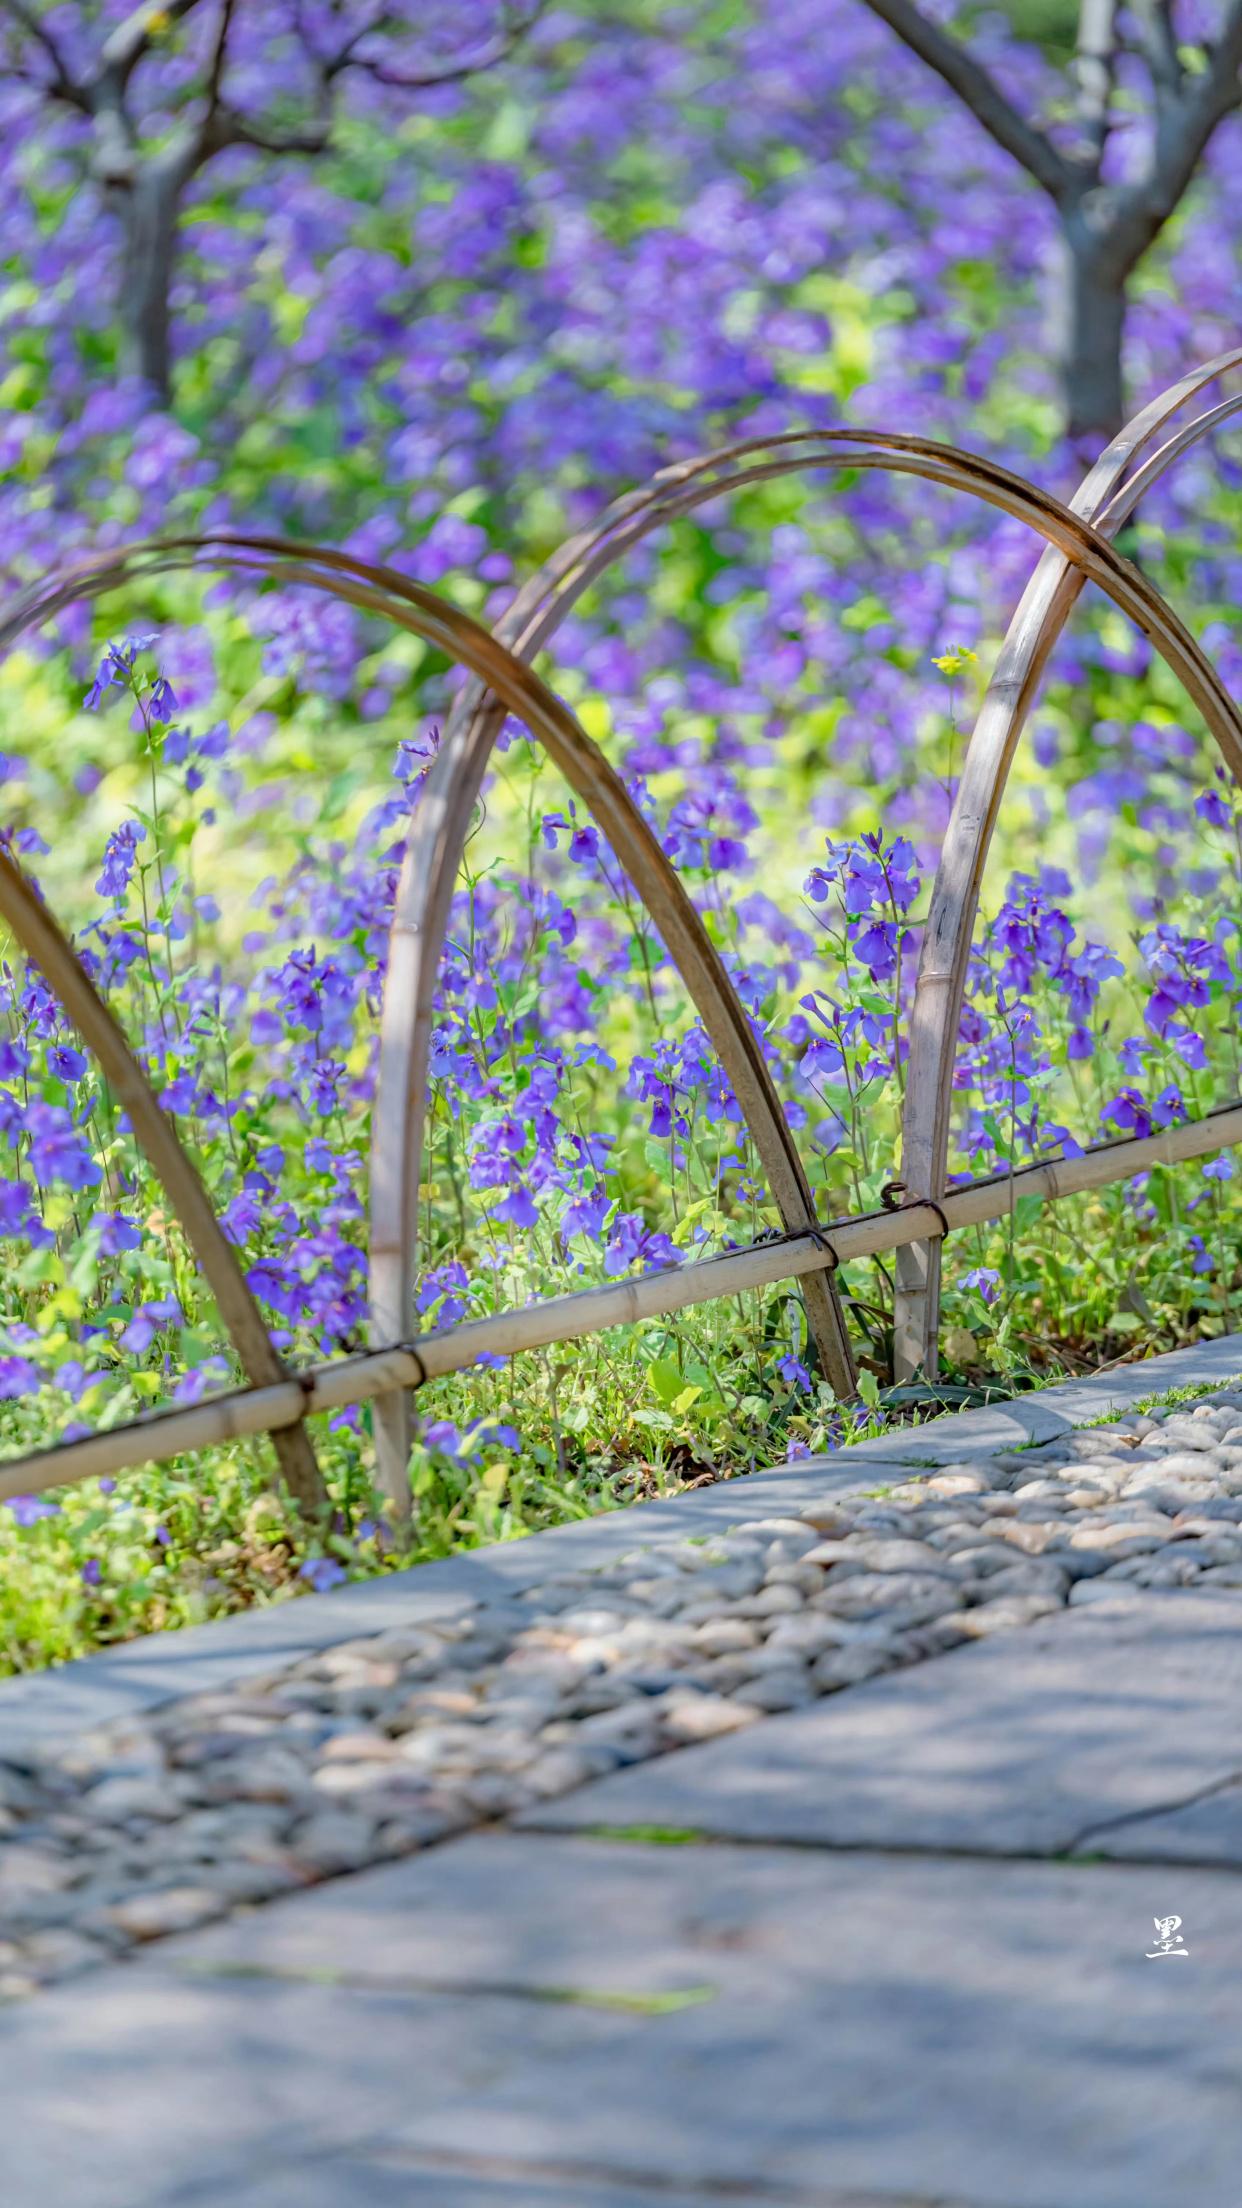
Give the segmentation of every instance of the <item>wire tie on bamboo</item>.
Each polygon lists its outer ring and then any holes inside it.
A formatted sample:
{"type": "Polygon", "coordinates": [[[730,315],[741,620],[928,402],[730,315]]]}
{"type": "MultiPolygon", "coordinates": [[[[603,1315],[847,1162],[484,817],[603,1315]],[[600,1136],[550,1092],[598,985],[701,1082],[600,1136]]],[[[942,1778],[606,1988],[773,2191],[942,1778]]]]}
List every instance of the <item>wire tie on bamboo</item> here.
{"type": "Polygon", "coordinates": [[[417,1347],[409,1341],[401,1343],[402,1352],[411,1359],[417,1369],[417,1375],[411,1386],[415,1389],[422,1388],[428,1384],[429,1377],[425,1363],[417,1347]]]}
{"type": "Polygon", "coordinates": [[[934,1238],[944,1239],[951,1231],[951,1225],[940,1203],[931,1197],[908,1198],[906,1194],[906,1183],[899,1179],[885,1183],[880,1192],[881,1204],[886,1211],[893,1212],[901,1210],[930,1209],[935,1213],[939,1223],[939,1236],[934,1238]]]}
{"type": "MultiPolygon", "coordinates": [[[[817,1221],[813,1220],[781,1230],[776,1228],[764,1230],[757,1235],[750,1247],[769,1246],[810,1239],[816,1248],[828,1256],[829,1263],[825,1270],[833,1273],[840,1267],[840,1258],[824,1227],[817,1221]]],[[[739,1251],[729,1254],[744,1254],[739,1251]]]]}

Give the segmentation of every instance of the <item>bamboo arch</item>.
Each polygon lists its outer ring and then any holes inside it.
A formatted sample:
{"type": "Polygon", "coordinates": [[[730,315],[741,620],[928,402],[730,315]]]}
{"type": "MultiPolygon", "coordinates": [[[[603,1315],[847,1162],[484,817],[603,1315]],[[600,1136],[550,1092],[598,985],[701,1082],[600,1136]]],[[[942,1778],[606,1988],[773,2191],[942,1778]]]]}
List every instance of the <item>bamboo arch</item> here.
{"type": "MultiPolygon", "coordinates": [[[[940,1198],[946,1187],[953,1070],[973,929],[988,851],[1016,750],[1046,666],[1084,584],[1084,575],[1051,545],[1042,556],[1011,620],[965,758],[933,885],[911,1016],[902,1148],[902,1174],[907,1195],[940,1198]]],[[[1173,435],[1121,489],[1127,467],[1175,415],[1213,381],[1242,362],[1242,348],[1235,348],[1201,366],[1154,400],[1121,431],[1088,473],[1070,505],[1110,539],[1129,517],[1145,491],[1186,451],[1242,407],[1242,398],[1229,398],[1173,435]]],[[[893,1365],[900,1378],[936,1372],[942,1254],[938,1242],[912,1245],[897,1256],[893,1365]]]]}
{"type": "MultiPolygon", "coordinates": [[[[1093,579],[1149,639],[1205,719],[1233,776],[1242,784],[1242,719],[1203,652],[1156,590],[1113,551],[1109,538],[1151,479],[1242,402],[1231,399],[1174,436],[1119,493],[1115,488],[1131,459],[1191,395],[1242,358],[1242,349],[1202,368],[1145,411],[1100,460],[1070,508],[987,460],[919,438],[841,429],[746,444],[669,469],[564,548],[519,596],[495,635],[403,575],[325,548],[258,535],[222,533],[133,546],[77,565],[19,597],[0,621],[0,652],[70,604],[178,567],[224,566],[315,587],[417,634],[466,668],[471,678],[426,783],[402,870],[381,1023],[380,1083],[373,1146],[372,1291],[374,1351],[290,1376],[280,1361],[196,1172],[123,1035],[35,888],[8,852],[0,852],[0,914],[39,967],[120,1096],[211,1287],[250,1385],[240,1391],[14,1460],[0,1471],[0,1498],[167,1457],[238,1434],[271,1432],[287,1484],[307,1509],[322,1508],[323,1488],[303,1424],[309,1411],[374,1400],[380,1477],[395,1511],[408,1510],[408,1394],[430,1377],[466,1366],[484,1352],[564,1339],[780,1279],[801,1279],[824,1366],[838,1394],[853,1392],[853,1362],[832,1275],[838,1261],[870,1252],[936,1249],[944,1231],[1005,1210],[1011,1177],[951,1190],[916,1185],[907,1156],[908,1201],[899,1209],[833,1223],[829,1242],[762,1053],[730,981],[677,875],[620,781],[573,714],[526,665],[587,585],[651,527],[730,489],[806,466],[891,470],[970,492],[1030,526],[1046,545],[994,678],[994,805],[980,845],[977,824],[963,807],[957,850],[971,834],[984,855],[1014,745],[1045,659],[1084,581],[1093,579]],[[746,1249],[409,1340],[431,998],[464,837],[496,734],[511,711],[539,738],[602,829],[656,924],[731,1080],[786,1226],[783,1238],[746,1249]]],[[[1154,1137],[1099,1146],[1077,1161],[1026,1168],[1016,1180],[1049,1198],[1126,1176],[1159,1157],[1189,1157],[1242,1137],[1242,1106],[1154,1137]]],[[[948,911],[957,874],[941,860],[932,912],[948,911]]],[[[936,1022],[926,1020],[921,1061],[940,1065],[936,1022]]],[[[928,1000],[948,1004],[953,992],[929,973],[928,1000]]],[[[965,900],[967,940],[975,906],[965,900]]]]}
{"type": "MultiPolygon", "coordinates": [[[[400,984],[386,991],[372,1160],[371,1294],[374,1326],[379,1340],[398,1340],[412,1328],[417,1238],[417,1204],[434,984],[447,907],[474,805],[506,710],[496,697],[473,685],[453,707],[437,762],[443,809],[425,835],[417,823],[400,874],[393,923],[393,960],[400,965],[400,984]]],[[[646,487],[617,501],[593,528],[570,540],[520,593],[496,630],[524,661],[545,647],[580,596],[645,535],[722,493],[760,480],[817,467],[889,467],[909,473],[931,473],[924,461],[947,450],[916,439],[836,431],[749,442],[664,469],[646,487]]],[[[1241,349],[1206,366],[1148,408],[1098,463],[1078,499],[1099,479],[1111,490],[1128,460],[1184,400],[1242,357],[1241,349]]],[[[395,1493],[404,1483],[410,1443],[410,1399],[395,1395],[377,1407],[376,1428],[386,1491],[395,1493]]],[[[916,1104],[929,1093],[930,1079],[942,1080],[947,1099],[974,908],[961,915],[964,945],[957,1001],[948,1012],[932,1074],[919,1076],[916,1104]]],[[[948,1134],[947,1111],[939,1175],[912,1178],[909,1158],[921,1123],[910,1114],[913,1072],[908,1079],[902,1162],[911,1193],[936,1200],[943,1196],[948,1134]]],[[[1087,575],[1051,538],[1036,577],[1047,563],[1073,583],[1043,649],[1045,661],[1087,575]]],[[[926,1242],[898,1255],[899,1296],[914,1260],[921,1284],[940,1265],[926,1242]]],[[[917,1310],[932,1343],[907,1369],[934,1369],[937,1308],[917,1310]]],[[[1225,699],[1235,738],[1217,737],[1242,781],[1236,743],[1237,715],[1225,699]]],[[[933,891],[933,914],[946,906],[944,855],[933,891]]],[[[1174,455],[1171,449],[1133,490],[1131,505],[1174,455]]],[[[1177,444],[1178,451],[1212,425],[1207,417],[1177,444]]],[[[904,1330],[911,1325],[909,1291],[899,1313],[904,1330]]],[[[981,475],[966,486],[986,497],[981,475]]],[[[1006,695],[1000,664],[993,686],[1006,695]]],[[[898,1333],[897,1354],[903,1356],[905,1333],[898,1333]]],[[[1228,401],[1216,419],[1241,402],[1228,401]]],[[[1130,508],[1110,523],[1115,530],[1130,508]]]]}

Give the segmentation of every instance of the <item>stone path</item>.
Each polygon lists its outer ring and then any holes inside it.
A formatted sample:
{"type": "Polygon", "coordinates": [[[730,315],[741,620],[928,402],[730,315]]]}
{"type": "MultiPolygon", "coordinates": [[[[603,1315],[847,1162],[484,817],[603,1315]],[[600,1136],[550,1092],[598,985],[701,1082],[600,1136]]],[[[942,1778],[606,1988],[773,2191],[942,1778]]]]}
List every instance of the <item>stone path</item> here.
{"type": "MultiPolygon", "coordinates": [[[[806,1466],[541,1542],[543,1572],[471,1589],[391,1584],[369,1641],[329,1639],[334,1597],[315,1605],[312,1643],[260,1669],[261,1635],[214,1663],[207,1689],[145,1712],[129,1681],[90,1738],[52,1723],[35,1739],[28,1694],[0,1695],[0,1967],[13,1993],[65,1976],[0,2011],[5,2208],[386,2208],[397,2201],[622,2208],[731,2200],[865,2208],[1236,2208],[1242,2140],[1242,1387],[1204,1402],[1075,1434],[1050,1391],[1030,1447],[962,1418],[905,1437],[912,1454],[806,1466]],[[1185,1954],[1149,1955],[1166,1916],[1180,1916],[1185,1954]]],[[[1189,1377],[1172,1358],[1143,1369],[1148,1389],[1189,1377]]],[[[1237,1343],[1213,1345],[1212,1378],[1242,1364],[1237,1343]]]]}

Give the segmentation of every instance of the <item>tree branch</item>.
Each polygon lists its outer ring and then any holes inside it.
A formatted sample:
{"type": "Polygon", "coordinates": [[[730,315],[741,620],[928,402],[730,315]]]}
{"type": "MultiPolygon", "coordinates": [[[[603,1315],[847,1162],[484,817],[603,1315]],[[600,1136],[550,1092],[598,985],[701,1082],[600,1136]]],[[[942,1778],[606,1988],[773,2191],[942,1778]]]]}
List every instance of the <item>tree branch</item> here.
{"type": "Polygon", "coordinates": [[[407,90],[427,90],[464,81],[473,76],[491,69],[509,58],[533,28],[547,6],[547,0],[530,0],[530,5],[512,11],[510,22],[474,57],[425,72],[405,72],[358,54],[356,48],[363,38],[383,27],[382,15],[365,31],[355,34],[345,49],[327,65],[329,74],[340,74],[345,67],[359,68],[384,87],[407,90]]]}
{"type": "Polygon", "coordinates": [[[49,95],[71,105],[80,112],[89,115],[91,108],[87,92],[71,75],[64,57],[54,37],[23,0],[0,0],[3,10],[33,42],[40,47],[51,64],[52,78],[40,87],[49,95]]]}
{"type": "Polygon", "coordinates": [[[987,69],[957,40],[922,14],[912,0],[865,0],[871,11],[887,24],[911,51],[947,83],[998,145],[1020,163],[1032,178],[1058,202],[1082,187],[1087,180],[1080,164],[1065,159],[1040,128],[1027,120],[1011,102],[987,69]]]}
{"type": "Polygon", "coordinates": [[[328,145],[331,128],[330,118],[285,130],[265,127],[262,123],[222,106],[217,106],[205,131],[201,159],[229,147],[241,146],[277,155],[314,155],[322,153],[328,145]]]}
{"type": "Polygon", "coordinates": [[[1242,105],[1242,0],[1230,0],[1218,39],[1206,51],[1206,70],[1182,79],[1181,97],[1158,100],[1156,133],[1149,175],[1133,187],[1160,227],[1174,211],[1187,190],[1210,139],[1220,122],[1242,105]]]}
{"type": "Polygon", "coordinates": [[[168,0],[162,5],[146,0],[107,37],[102,48],[97,82],[102,84],[109,79],[118,92],[123,92],[134,69],[153,44],[172,24],[180,22],[200,4],[200,0],[168,0]]]}
{"type": "Polygon", "coordinates": [[[1143,55],[1158,95],[1162,91],[1177,94],[1181,90],[1184,76],[1172,13],[1172,0],[1129,0],[1130,8],[1143,33],[1143,55]]]}
{"type": "Polygon", "coordinates": [[[207,111],[209,116],[219,106],[222,82],[226,60],[228,42],[236,0],[222,0],[219,22],[210,62],[206,92],[207,111]]]}

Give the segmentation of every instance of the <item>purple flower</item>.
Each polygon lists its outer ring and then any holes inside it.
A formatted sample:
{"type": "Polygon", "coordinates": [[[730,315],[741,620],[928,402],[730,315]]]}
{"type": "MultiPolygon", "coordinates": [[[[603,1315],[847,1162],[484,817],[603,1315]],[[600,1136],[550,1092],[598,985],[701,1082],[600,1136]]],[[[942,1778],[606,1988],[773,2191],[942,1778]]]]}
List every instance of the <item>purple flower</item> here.
{"type": "Polygon", "coordinates": [[[0,1238],[29,1241],[33,1246],[47,1246],[56,1239],[46,1227],[38,1210],[34,1193],[21,1181],[0,1181],[0,1238]]]}
{"type": "Polygon", "coordinates": [[[103,1573],[101,1562],[95,1558],[90,1558],[81,1567],[81,1579],[84,1585],[93,1588],[97,1587],[102,1583],[103,1573]]]}
{"type": "Polygon", "coordinates": [[[37,1366],[27,1358],[19,1356],[0,1356],[0,1400],[17,1398],[38,1392],[42,1377],[37,1366]]]}
{"type": "Polygon", "coordinates": [[[522,1229],[530,1229],[538,1224],[539,1212],[529,1191],[523,1184],[518,1184],[494,1207],[493,1216],[496,1220],[512,1224],[522,1229]]]}
{"type": "Polygon", "coordinates": [[[114,686],[128,687],[136,660],[155,639],[150,636],[140,636],[110,645],[99,663],[94,681],[85,696],[84,703],[87,710],[95,711],[99,709],[108,690],[114,686]]]}
{"type": "Polygon", "coordinates": [[[456,1424],[450,1420],[429,1421],[422,1428],[420,1437],[425,1447],[435,1452],[456,1459],[462,1454],[462,1436],[456,1424]]]}
{"type": "Polygon", "coordinates": [[[8,1500],[7,1507],[20,1527],[27,1528],[43,1519],[59,1515],[61,1506],[41,1496],[29,1495],[18,1495],[8,1500]]]}
{"type": "Polygon", "coordinates": [[[102,1179],[102,1170],[75,1132],[73,1121],[65,1110],[36,1099],[29,1105],[25,1117],[30,1163],[40,1183],[46,1186],[56,1184],[74,1190],[92,1187],[102,1179]]]}
{"type": "Polygon", "coordinates": [[[161,1326],[169,1324],[184,1325],[184,1316],[177,1298],[165,1297],[140,1304],[134,1311],[120,1338],[120,1346],[134,1354],[141,1354],[149,1348],[161,1326]]]}
{"type": "Polygon", "coordinates": [[[1102,1111],[1101,1118],[1105,1126],[1112,1124],[1123,1133],[1142,1137],[1151,1134],[1153,1127],[1153,1119],[1146,1102],[1137,1090],[1127,1087],[1121,1090],[1102,1111]]]}
{"type": "Polygon", "coordinates": [[[178,1380],[173,1390],[173,1400],[179,1403],[191,1403],[201,1400],[213,1386],[223,1385],[229,1379],[229,1365],[224,1357],[210,1357],[191,1369],[178,1380]]]}
{"type": "Polygon", "coordinates": [[[127,820],[109,838],[105,849],[103,867],[95,886],[97,893],[118,903],[125,899],[135,866],[138,845],[146,839],[147,831],[142,823],[127,820]]]}
{"type": "Polygon", "coordinates": [[[164,676],[158,675],[153,682],[147,701],[147,708],[151,718],[156,724],[168,724],[178,707],[178,701],[171,685],[164,676]]]}
{"type": "Polygon", "coordinates": [[[991,1305],[997,1298],[1000,1286],[1001,1276],[998,1270],[981,1266],[972,1269],[963,1276],[962,1286],[968,1289],[977,1289],[986,1305],[991,1305]]]}
{"type": "Polygon", "coordinates": [[[348,1574],[344,1565],[336,1559],[328,1557],[317,1557],[306,1560],[300,1567],[299,1576],[310,1584],[316,1594],[322,1594],[330,1591],[347,1579],[348,1574]]]}
{"type": "Polygon", "coordinates": [[[103,1213],[97,1220],[100,1238],[100,1252],[107,1257],[141,1247],[142,1233],[136,1221],[122,1213],[111,1214],[103,1213]]]}
{"type": "Polygon", "coordinates": [[[639,1213],[621,1213],[613,1220],[604,1259],[604,1270],[610,1277],[617,1277],[628,1271],[633,1264],[641,1263],[647,1268],[682,1262],[682,1255],[667,1236],[648,1230],[639,1213]]]}
{"type": "Polygon", "coordinates": [[[50,1071],[63,1081],[71,1083],[81,1079],[87,1069],[87,1060],[80,1051],[63,1044],[54,1044],[48,1049],[46,1062],[50,1071]]]}
{"type": "Polygon", "coordinates": [[[811,1377],[806,1365],[793,1354],[789,1352],[778,1361],[777,1370],[790,1387],[802,1391],[809,1390],[811,1383],[811,1377]]]}

